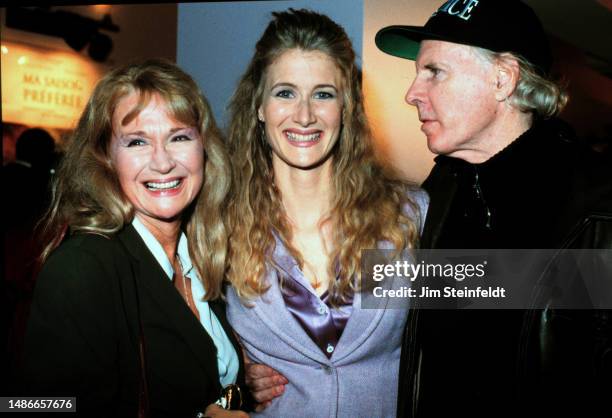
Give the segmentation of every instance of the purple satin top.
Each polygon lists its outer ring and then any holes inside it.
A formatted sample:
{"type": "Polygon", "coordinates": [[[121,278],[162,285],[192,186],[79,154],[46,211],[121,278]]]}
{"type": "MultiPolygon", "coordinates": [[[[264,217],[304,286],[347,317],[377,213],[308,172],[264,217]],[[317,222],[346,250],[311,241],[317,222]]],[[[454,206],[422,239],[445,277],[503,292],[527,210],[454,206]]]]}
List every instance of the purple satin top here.
{"type": "Polygon", "coordinates": [[[310,337],[330,359],[339,340],[352,311],[352,298],[336,308],[331,306],[329,294],[326,290],[319,298],[314,289],[304,275],[297,262],[289,252],[280,239],[277,238],[273,257],[279,280],[282,295],[287,308],[310,337]]]}

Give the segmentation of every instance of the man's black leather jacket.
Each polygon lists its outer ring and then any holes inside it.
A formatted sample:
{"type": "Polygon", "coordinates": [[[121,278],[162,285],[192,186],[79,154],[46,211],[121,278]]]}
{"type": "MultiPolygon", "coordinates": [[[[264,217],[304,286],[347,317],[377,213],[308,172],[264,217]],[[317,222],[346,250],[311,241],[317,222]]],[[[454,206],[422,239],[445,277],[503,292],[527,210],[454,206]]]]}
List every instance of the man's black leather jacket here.
{"type": "MultiPolygon", "coordinates": [[[[554,301],[554,293],[534,295],[533,310],[412,310],[406,327],[401,359],[398,417],[469,416],[567,416],[612,416],[612,403],[609,396],[612,390],[612,310],[565,310],[540,308],[554,301]]],[[[572,248],[612,249],[612,167],[574,139],[558,120],[536,122],[533,127],[506,148],[483,164],[474,165],[441,155],[423,186],[429,193],[431,200],[421,244],[422,248],[470,248],[549,249],[572,248]]],[[[602,273],[611,284],[607,289],[612,289],[612,271],[602,273]]]]}

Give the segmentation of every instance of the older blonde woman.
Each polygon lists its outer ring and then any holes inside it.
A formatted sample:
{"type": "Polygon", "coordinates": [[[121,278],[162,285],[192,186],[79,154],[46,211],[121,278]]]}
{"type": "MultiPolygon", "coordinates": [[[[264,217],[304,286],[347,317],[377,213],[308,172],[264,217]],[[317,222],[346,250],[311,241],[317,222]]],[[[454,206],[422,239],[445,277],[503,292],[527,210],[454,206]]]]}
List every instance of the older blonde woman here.
{"type": "Polygon", "coordinates": [[[246,416],[244,412],[223,410],[219,405],[223,386],[233,387],[234,401],[238,393],[234,385],[243,381],[242,356],[224,315],[224,307],[218,298],[224,273],[227,236],[221,217],[230,181],[229,166],[210,108],[193,80],[173,64],[155,60],[116,69],[100,80],[71,138],[55,184],[53,201],[46,225],[49,240],[43,256],[45,263],[37,282],[27,335],[24,376],[27,394],[76,396],[76,411],[82,416],[118,417],[125,416],[192,417],[203,411],[210,417],[246,416]]]}

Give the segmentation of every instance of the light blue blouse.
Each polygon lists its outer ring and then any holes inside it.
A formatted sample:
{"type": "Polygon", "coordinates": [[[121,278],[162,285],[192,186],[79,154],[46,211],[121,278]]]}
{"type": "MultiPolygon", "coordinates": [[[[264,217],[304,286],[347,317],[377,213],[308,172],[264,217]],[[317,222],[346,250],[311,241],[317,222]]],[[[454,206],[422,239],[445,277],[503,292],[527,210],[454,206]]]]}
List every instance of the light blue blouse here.
{"type": "MultiPolygon", "coordinates": [[[[201,324],[213,340],[217,350],[217,360],[221,386],[226,386],[236,382],[239,365],[238,355],[215,314],[210,308],[208,302],[203,300],[205,294],[205,290],[197,272],[192,263],[189,255],[187,237],[182,231],[178,246],[177,254],[183,267],[183,274],[192,278],[191,283],[192,294],[200,317],[201,324]]],[[[161,245],[153,235],[139,219],[136,215],[132,224],[170,280],[174,277],[174,270],[172,265],[161,245]]]]}

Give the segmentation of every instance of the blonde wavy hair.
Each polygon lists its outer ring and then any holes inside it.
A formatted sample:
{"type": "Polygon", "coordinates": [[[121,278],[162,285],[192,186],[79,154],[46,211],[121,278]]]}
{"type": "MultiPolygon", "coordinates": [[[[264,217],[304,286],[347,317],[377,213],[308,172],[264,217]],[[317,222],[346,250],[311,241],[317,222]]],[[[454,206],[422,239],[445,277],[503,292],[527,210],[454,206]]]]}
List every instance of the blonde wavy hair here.
{"type": "Polygon", "coordinates": [[[304,258],[291,244],[292,231],[283,208],[281,193],[275,185],[271,151],[256,113],[262,103],[267,70],[282,53],[292,49],[323,52],[334,60],[342,75],[343,116],[340,137],[333,151],[332,186],[333,198],[329,220],[333,226],[334,246],[330,255],[329,276],[335,278],[335,266],[340,265],[340,280],[331,280],[328,287],[333,304],[346,300],[355,289],[354,277],[360,272],[361,249],[376,248],[377,242],[387,240],[399,251],[416,245],[418,234],[414,221],[404,214],[404,209],[410,204],[417,214],[416,206],[408,196],[408,184],[393,179],[394,174],[384,169],[375,160],[370,133],[364,110],[359,70],[355,63],[355,54],[350,41],[343,28],[324,15],[307,10],[290,10],[276,13],[256,45],[254,56],[239,83],[229,105],[231,116],[228,139],[233,165],[233,187],[228,214],[228,223],[231,227],[228,278],[241,298],[248,299],[264,293],[269,286],[264,280],[266,269],[274,264],[271,258],[275,245],[274,230],[302,268],[304,258]]]}
{"type": "Polygon", "coordinates": [[[509,99],[511,105],[523,112],[532,112],[542,118],[549,118],[558,115],[566,105],[568,101],[568,95],[564,87],[557,82],[544,75],[540,70],[523,57],[517,54],[509,52],[496,52],[486,49],[478,47],[471,47],[490,63],[511,59],[516,60],[519,66],[519,78],[515,90],[509,99]]]}
{"type": "Polygon", "coordinates": [[[227,233],[222,218],[231,181],[229,164],[222,138],[214,120],[210,107],[194,80],[174,64],[168,61],[155,59],[125,66],[111,71],[98,82],[73,132],[69,137],[63,158],[57,170],[52,189],[52,201],[42,225],[42,233],[46,243],[41,256],[42,263],[67,235],[79,233],[92,233],[110,237],[132,222],[134,215],[133,206],[122,191],[115,168],[110,157],[110,144],[112,133],[112,118],[117,105],[121,99],[134,92],[139,94],[139,104],[128,114],[127,119],[133,119],[145,108],[153,95],[161,97],[168,107],[171,116],[182,123],[197,128],[204,143],[205,163],[205,179],[202,189],[190,207],[184,211],[183,226],[188,240],[190,256],[205,286],[207,301],[219,297],[224,276],[227,251],[227,233]]]}

